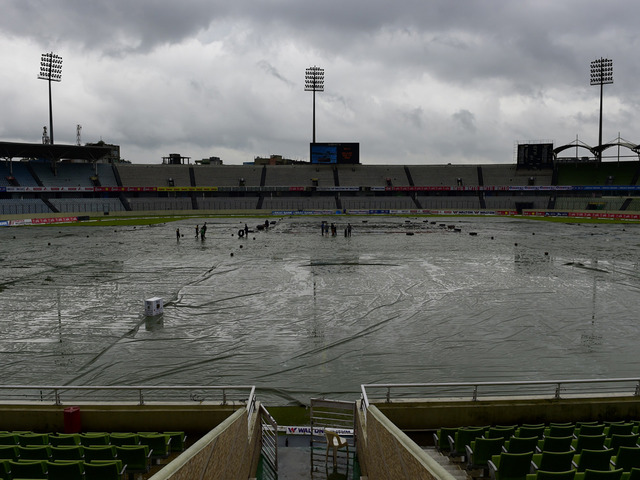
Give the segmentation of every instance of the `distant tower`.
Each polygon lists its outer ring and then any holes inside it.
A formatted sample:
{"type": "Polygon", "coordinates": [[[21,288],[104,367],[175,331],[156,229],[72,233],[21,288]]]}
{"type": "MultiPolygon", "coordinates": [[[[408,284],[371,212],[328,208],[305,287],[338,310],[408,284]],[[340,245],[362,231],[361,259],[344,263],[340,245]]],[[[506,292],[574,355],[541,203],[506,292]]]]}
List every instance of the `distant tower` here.
{"type": "Polygon", "coordinates": [[[50,139],[48,134],[47,131],[47,127],[45,126],[43,127],[42,142],[44,144],[48,144],[50,143],[50,139]]]}
{"type": "Polygon", "coordinates": [[[81,146],[81,133],[82,127],[79,123],[77,126],[76,140],[76,144],[79,146],[81,146]]]}

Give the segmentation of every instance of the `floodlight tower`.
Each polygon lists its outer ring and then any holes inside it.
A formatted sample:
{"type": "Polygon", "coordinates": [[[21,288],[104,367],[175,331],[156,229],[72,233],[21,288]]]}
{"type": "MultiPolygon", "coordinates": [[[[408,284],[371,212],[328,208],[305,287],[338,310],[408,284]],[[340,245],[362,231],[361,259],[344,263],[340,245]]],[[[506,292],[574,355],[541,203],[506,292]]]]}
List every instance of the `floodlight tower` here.
{"type": "Polygon", "coordinates": [[[600,105],[599,126],[598,161],[602,161],[602,129],[603,107],[603,84],[613,84],[613,75],[612,60],[601,58],[591,62],[591,85],[600,85],[600,105]]]}
{"type": "Polygon", "coordinates": [[[316,66],[306,68],[305,83],[305,91],[313,91],[313,132],[312,143],[316,143],[315,113],[315,91],[324,91],[324,69],[316,66]]]}
{"type": "Polygon", "coordinates": [[[52,108],[51,81],[60,82],[61,80],[62,66],[62,58],[52,52],[42,54],[41,59],[40,73],[38,79],[48,80],[49,98],[49,114],[50,126],[49,124],[50,143],[54,145],[53,119],[52,108]]]}

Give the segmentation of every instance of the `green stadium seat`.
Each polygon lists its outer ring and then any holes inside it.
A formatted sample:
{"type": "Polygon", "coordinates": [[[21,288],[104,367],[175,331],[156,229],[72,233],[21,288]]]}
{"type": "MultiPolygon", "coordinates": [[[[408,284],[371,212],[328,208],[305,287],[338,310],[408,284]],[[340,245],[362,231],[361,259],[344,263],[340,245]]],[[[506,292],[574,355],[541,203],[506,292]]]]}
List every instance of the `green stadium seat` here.
{"type": "Polygon", "coordinates": [[[500,454],[505,441],[503,437],[495,438],[486,438],[480,437],[470,442],[470,445],[466,445],[467,467],[468,470],[482,469],[484,477],[488,472],[488,462],[492,457],[500,454]]]}
{"type": "Polygon", "coordinates": [[[48,445],[32,445],[28,446],[18,446],[20,460],[51,460],[51,447],[48,445]]]}
{"type": "Polygon", "coordinates": [[[117,452],[117,458],[123,462],[127,467],[128,474],[141,473],[146,473],[149,471],[151,464],[151,455],[152,453],[147,445],[138,445],[134,446],[127,445],[115,447],[117,452]]]}
{"type": "Polygon", "coordinates": [[[105,433],[89,433],[85,434],[78,434],[79,439],[82,446],[86,446],[109,445],[110,443],[110,439],[109,434],[105,433]]]}
{"type": "Polygon", "coordinates": [[[115,460],[113,461],[103,461],[89,462],[84,464],[86,480],[120,480],[124,478],[126,468],[120,460],[115,460]]]}
{"type": "Polygon", "coordinates": [[[621,480],[623,472],[622,469],[601,471],[588,469],[584,472],[580,472],[576,473],[575,480],[621,480]]]}
{"type": "Polygon", "coordinates": [[[622,479],[623,480],[640,480],[640,468],[632,468],[631,471],[627,472],[623,472],[622,479]]]}
{"type": "Polygon", "coordinates": [[[541,470],[551,472],[565,472],[570,470],[573,468],[572,463],[575,452],[571,450],[564,452],[551,452],[549,451],[533,455],[532,464],[534,470],[541,470]]]}
{"type": "MultiPolygon", "coordinates": [[[[564,452],[572,449],[573,436],[559,437],[555,437],[547,436],[538,441],[538,451],[543,452],[547,451],[564,452]]],[[[602,440],[604,443],[604,438],[602,440]]]]}
{"type": "Polygon", "coordinates": [[[516,437],[524,437],[526,438],[535,436],[542,440],[545,430],[545,426],[541,425],[533,426],[535,425],[528,426],[522,425],[516,432],[516,437]]]}
{"type": "Polygon", "coordinates": [[[19,439],[17,434],[13,433],[4,433],[0,434],[0,445],[18,445],[19,443],[19,439]]]}
{"type": "Polygon", "coordinates": [[[490,475],[493,480],[526,480],[526,476],[530,471],[531,465],[531,461],[533,453],[502,453],[491,458],[488,463],[490,475]]]}
{"type": "Polygon", "coordinates": [[[640,447],[636,447],[620,446],[616,456],[611,457],[611,463],[614,469],[622,468],[626,472],[630,472],[634,468],[640,468],[640,447]]]}
{"type": "Polygon", "coordinates": [[[633,433],[634,424],[629,422],[630,423],[615,423],[608,426],[608,428],[605,428],[605,433],[607,437],[611,437],[613,435],[629,435],[633,433]]]}
{"type": "MultiPolygon", "coordinates": [[[[184,431],[168,431],[163,433],[171,437],[171,452],[181,452],[185,450],[185,444],[187,436],[184,431]]],[[[448,440],[447,443],[448,446],[448,440]]]]}
{"type": "Polygon", "coordinates": [[[505,442],[505,444],[503,447],[503,451],[510,453],[518,453],[535,452],[538,444],[539,440],[537,436],[525,437],[516,437],[514,436],[505,442]]]}
{"type": "Polygon", "coordinates": [[[84,451],[82,446],[78,445],[63,445],[59,446],[50,446],[51,453],[51,457],[52,461],[63,460],[84,460],[84,451]]]}
{"type": "Polygon", "coordinates": [[[605,447],[614,449],[614,455],[616,455],[619,447],[623,446],[630,447],[634,447],[638,446],[639,434],[621,435],[615,434],[605,439],[605,447]]]}
{"type": "Polygon", "coordinates": [[[503,427],[497,426],[495,427],[490,427],[484,434],[485,438],[501,438],[508,439],[515,434],[516,427],[503,427]]]}
{"type": "Polygon", "coordinates": [[[434,440],[434,445],[438,451],[444,454],[449,454],[451,447],[449,437],[454,438],[455,434],[459,429],[456,427],[443,427],[433,434],[434,440]]]}
{"type": "Polygon", "coordinates": [[[161,434],[139,434],[140,443],[143,445],[147,445],[152,453],[151,458],[156,460],[168,457],[171,451],[171,438],[169,435],[161,434]]]}
{"type": "Polygon", "coordinates": [[[111,433],[110,436],[111,445],[119,446],[126,445],[136,445],[140,444],[139,435],[136,433],[111,433]]]}
{"type": "Polygon", "coordinates": [[[17,461],[20,455],[19,452],[19,447],[16,445],[0,445],[0,459],[7,460],[12,460],[17,461]]]}
{"type": "Polygon", "coordinates": [[[583,449],[598,450],[602,450],[606,448],[604,444],[606,437],[605,433],[600,435],[579,435],[572,443],[576,452],[580,453],[583,449]]]}
{"type": "Polygon", "coordinates": [[[466,452],[465,446],[470,444],[472,440],[474,440],[479,437],[483,436],[485,429],[483,428],[461,428],[455,433],[453,445],[451,445],[450,454],[453,457],[463,457],[466,452]]]}
{"type": "Polygon", "coordinates": [[[574,480],[576,473],[576,469],[571,470],[558,472],[552,472],[540,470],[533,474],[528,474],[525,480],[574,480]]]}
{"type": "Polygon", "coordinates": [[[573,436],[575,429],[575,425],[572,424],[568,425],[559,425],[553,424],[548,427],[548,433],[545,433],[545,435],[555,437],[560,437],[573,436]]]}
{"type": "Polygon", "coordinates": [[[115,460],[117,456],[116,446],[110,445],[95,445],[83,447],[84,459],[87,462],[91,462],[97,460],[115,460]]]}
{"type": "Polygon", "coordinates": [[[47,479],[47,461],[41,461],[36,460],[32,461],[9,461],[9,466],[11,473],[13,479],[47,479]]]}
{"type": "Polygon", "coordinates": [[[602,471],[610,469],[610,463],[613,453],[613,449],[599,450],[584,449],[574,456],[573,465],[576,468],[578,472],[582,472],[588,469],[602,471]]]}
{"type": "Polygon", "coordinates": [[[47,462],[47,476],[48,480],[84,480],[84,461],[66,461],[64,462],[47,462]]]}
{"type": "Polygon", "coordinates": [[[80,439],[78,434],[71,434],[59,433],[57,434],[53,434],[49,435],[49,441],[50,445],[54,446],[67,445],[80,445],[80,439]]]}
{"type": "Polygon", "coordinates": [[[11,475],[10,465],[9,464],[10,460],[0,460],[0,479],[3,480],[12,480],[11,475]]]}
{"type": "Polygon", "coordinates": [[[42,445],[49,445],[49,435],[45,433],[23,433],[18,435],[19,441],[20,446],[42,445]]]}
{"type": "Polygon", "coordinates": [[[581,435],[600,435],[604,433],[605,425],[601,424],[593,423],[595,424],[586,424],[581,426],[577,432],[576,436],[581,435]]]}

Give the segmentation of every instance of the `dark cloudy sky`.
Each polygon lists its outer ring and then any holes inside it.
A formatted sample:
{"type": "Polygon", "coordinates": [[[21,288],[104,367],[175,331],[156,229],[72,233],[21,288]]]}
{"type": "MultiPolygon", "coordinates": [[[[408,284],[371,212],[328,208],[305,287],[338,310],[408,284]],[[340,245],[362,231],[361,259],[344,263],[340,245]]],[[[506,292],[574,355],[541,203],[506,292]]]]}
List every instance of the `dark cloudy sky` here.
{"type": "Polygon", "coordinates": [[[614,59],[614,85],[605,85],[603,141],[619,136],[640,144],[640,43],[637,23],[640,13],[638,0],[603,1],[583,0],[226,0],[107,0],[4,0],[0,16],[0,140],[38,142],[48,121],[48,94],[46,82],[37,78],[41,53],[53,51],[64,59],[62,83],[53,83],[54,134],[56,143],[76,143],[76,124],[82,124],[82,143],[102,140],[121,145],[122,157],[135,163],[158,163],[171,152],[198,159],[218,155],[227,164],[237,164],[274,153],[308,161],[312,129],[312,93],[304,91],[304,69],[315,64],[325,69],[325,91],[316,96],[317,142],[360,142],[362,164],[513,163],[515,142],[551,140],[558,146],[579,139],[593,146],[598,142],[599,87],[589,85],[590,62],[601,57],[614,59]]]}

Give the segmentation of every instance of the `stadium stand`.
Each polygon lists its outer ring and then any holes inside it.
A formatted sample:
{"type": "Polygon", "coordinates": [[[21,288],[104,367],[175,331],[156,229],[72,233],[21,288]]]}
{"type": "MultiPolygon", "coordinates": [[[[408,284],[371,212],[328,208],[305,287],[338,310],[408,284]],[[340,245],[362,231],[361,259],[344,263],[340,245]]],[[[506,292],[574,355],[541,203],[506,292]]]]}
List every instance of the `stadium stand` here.
{"type": "Polygon", "coordinates": [[[476,165],[420,165],[418,166],[410,166],[409,169],[415,185],[426,186],[456,186],[460,184],[464,186],[478,186],[478,169],[476,165]]]}
{"type": "Polygon", "coordinates": [[[640,198],[632,198],[627,208],[628,211],[640,211],[640,198]]]}
{"type": "Polygon", "coordinates": [[[0,163],[0,186],[8,186],[12,185],[8,178],[12,176],[9,169],[7,165],[0,163]]]}
{"type": "Polygon", "coordinates": [[[384,166],[342,165],[338,165],[337,167],[340,186],[408,186],[409,182],[403,166],[384,166]]]}
{"type": "Polygon", "coordinates": [[[583,163],[568,163],[558,164],[558,185],[631,185],[640,167],[638,162],[623,161],[623,162],[583,163]]]}
{"type": "Polygon", "coordinates": [[[189,174],[190,167],[187,165],[120,165],[117,167],[123,186],[146,187],[163,187],[167,186],[186,187],[191,186],[190,173],[189,174]]]}
{"type": "MultiPolygon", "coordinates": [[[[12,162],[11,168],[7,167],[4,163],[3,165],[6,169],[8,175],[10,175],[11,169],[13,172],[13,176],[17,182],[21,186],[38,186],[38,184],[29,171],[27,162],[12,162]]],[[[2,178],[6,180],[6,176],[2,178]]]]}
{"type": "Polygon", "coordinates": [[[423,209],[472,209],[476,210],[480,208],[480,202],[477,196],[466,196],[444,195],[423,196],[419,194],[418,200],[423,209]]]}
{"type": "Polygon", "coordinates": [[[354,197],[343,197],[341,199],[342,208],[347,209],[365,209],[369,210],[392,209],[415,209],[416,205],[410,197],[406,196],[390,196],[392,197],[380,196],[354,197]]]}
{"type": "Polygon", "coordinates": [[[552,179],[552,169],[534,170],[518,168],[516,165],[481,165],[484,185],[503,186],[526,186],[530,185],[541,186],[547,186],[551,185],[552,179]]]}
{"type": "Polygon", "coordinates": [[[624,202],[625,198],[621,197],[572,197],[558,196],[556,199],[555,210],[598,210],[615,211],[620,210],[624,202]]]}
{"type": "Polygon", "coordinates": [[[335,186],[333,170],[332,166],[322,165],[313,166],[301,165],[281,165],[277,166],[266,166],[266,186],[335,186]]]}
{"type": "Polygon", "coordinates": [[[272,210],[295,210],[299,211],[306,210],[334,210],[337,208],[335,198],[334,196],[323,196],[319,197],[265,197],[262,205],[263,209],[272,210]]]}
{"type": "Polygon", "coordinates": [[[139,211],[168,210],[192,210],[193,207],[191,197],[141,197],[139,198],[127,198],[132,210],[139,211]]]}
{"type": "Polygon", "coordinates": [[[40,199],[33,198],[25,199],[13,198],[11,199],[0,199],[0,213],[7,215],[18,215],[36,213],[34,214],[45,213],[51,213],[51,209],[40,199]]]}
{"type": "Polygon", "coordinates": [[[110,164],[98,164],[97,167],[98,173],[97,177],[100,184],[100,186],[105,186],[109,187],[118,186],[117,180],[114,173],[114,167],[110,164]]]}
{"type": "Polygon", "coordinates": [[[54,172],[49,162],[31,162],[31,165],[38,178],[44,186],[71,187],[87,187],[94,186],[90,178],[95,175],[93,164],[58,163],[56,167],[56,172],[54,172]]]}
{"type": "Polygon", "coordinates": [[[526,203],[531,205],[526,208],[542,209],[546,209],[549,202],[549,196],[518,195],[485,195],[485,205],[487,209],[502,209],[515,210],[518,204],[526,203]]]}
{"type": "Polygon", "coordinates": [[[65,198],[50,198],[49,200],[60,213],[71,213],[94,212],[124,211],[125,209],[121,201],[117,198],[97,198],[93,199],[89,198],[76,198],[69,197],[65,198]]]}
{"type": "Polygon", "coordinates": [[[236,197],[229,197],[219,196],[217,197],[197,197],[197,205],[199,210],[235,210],[256,209],[258,202],[258,196],[236,197]]]}
{"type": "Polygon", "coordinates": [[[193,167],[195,179],[195,186],[213,186],[220,187],[227,186],[231,187],[248,186],[260,186],[263,167],[259,166],[235,166],[213,165],[198,165],[193,167]]]}
{"type": "Polygon", "coordinates": [[[49,162],[33,160],[29,161],[0,162],[0,214],[21,215],[35,213],[83,213],[130,210],[136,211],[167,210],[392,210],[396,209],[511,210],[601,211],[612,212],[640,212],[640,196],[635,190],[640,174],[640,162],[558,163],[555,169],[524,169],[515,165],[419,165],[415,166],[315,165],[170,165],[122,165],[62,162],[57,164],[55,174],[49,162]],[[119,186],[125,189],[114,192],[99,189],[119,186]],[[553,182],[565,184],[554,187],[553,182]]]}

